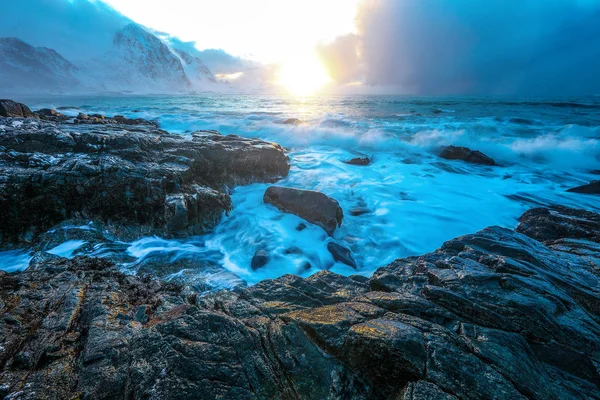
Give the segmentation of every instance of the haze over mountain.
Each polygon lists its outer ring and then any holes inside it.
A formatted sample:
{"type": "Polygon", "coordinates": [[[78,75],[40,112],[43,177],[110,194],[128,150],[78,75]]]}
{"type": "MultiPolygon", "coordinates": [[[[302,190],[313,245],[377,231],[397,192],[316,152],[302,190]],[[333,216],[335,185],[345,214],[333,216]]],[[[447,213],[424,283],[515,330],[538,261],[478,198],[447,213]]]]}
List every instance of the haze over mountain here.
{"type": "Polygon", "coordinates": [[[230,92],[244,90],[241,86],[234,88],[226,78],[228,73],[243,71],[249,64],[220,50],[213,50],[208,53],[208,60],[216,60],[218,79],[203,60],[202,53],[194,47],[194,43],[185,43],[166,34],[155,32],[141,26],[99,1],[78,0],[72,1],[24,0],[7,4],[0,16],[0,84],[4,93],[188,93],[208,91],[230,92]],[[24,15],[28,19],[26,24],[20,23],[24,15]],[[23,29],[36,24],[36,29],[23,29]]]}

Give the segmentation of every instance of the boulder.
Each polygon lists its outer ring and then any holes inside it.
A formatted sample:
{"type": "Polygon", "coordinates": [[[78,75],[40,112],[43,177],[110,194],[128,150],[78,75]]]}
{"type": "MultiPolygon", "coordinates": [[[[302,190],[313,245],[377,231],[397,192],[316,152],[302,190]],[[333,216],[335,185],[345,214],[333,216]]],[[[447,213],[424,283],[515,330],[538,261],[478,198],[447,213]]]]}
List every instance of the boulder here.
{"type": "Polygon", "coordinates": [[[368,157],[356,157],[358,158],[353,158],[349,160],[342,161],[343,163],[351,165],[360,166],[366,166],[370,165],[371,161],[372,160],[368,157]]]}
{"type": "Polygon", "coordinates": [[[495,161],[481,152],[477,150],[472,150],[468,148],[464,147],[454,146],[448,146],[443,148],[439,155],[441,157],[445,159],[454,160],[460,160],[471,163],[492,166],[496,165],[495,161]]]}
{"type": "Polygon", "coordinates": [[[352,267],[352,268],[356,269],[357,267],[356,263],[353,258],[350,250],[334,242],[330,242],[327,244],[327,248],[333,257],[336,262],[340,262],[347,265],[352,267]]]}
{"type": "Polygon", "coordinates": [[[321,227],[326,231],[328,235],[332,236],[337,227],[341,226],[343,218],[343,211],[337,201],[320,192],[275,186],[271,186],[266,191],[263,199],[265,203],[273,205],[282,211],[294,214],[307,221],[321,227]]]}
{"type": "Polygon", "coordinates": [[[264,249],[260,249],[255,252],[251,262],[251,266],[252,270],[257,270],[261,268],[266,265],[269,261],[270,257],[269,253],[265,250],[264,249]]]}
{"type": "Polygon", "coordinates": [[[0,118],[0,125],[7,126],[0,138],[0,146],[7,150],[0,153],[0,242],[31,242],[51,227],[65,220],[78,219],[94,222],[101,231],[107,230],[117,238],[129,241],[141,236],[156,235],[167,237],[181,237],[200,234],[211,229],[232,206],[228,187],[256,182],[274,182],[286,176],[289,170],[289,163],[282,147],[276,144],[232,135],[225,136],[215,133],[188,137],[168,133],[150,125],[139,125],[132,129],[125,125],[103,124],[99,125],[50,123],[45,121],[31,120],[21,126],[14,126],[0,118]]]}
{"type": "Polygon", "coordinates": [[[579,193],[584,194],[593,194],[597,195],[600,194],[600,180],[595,180],[597,181],[592,181],[591,183],[580,186],[566,190],[569,192],[579,193]]]}
{"type": "Polygon", "coordinates": [[[0,117],[9,117],[32,118],[37,118],[37,116],[24,104],[16,102],[11,100],[5,99],[0,99],[0,117]]]}

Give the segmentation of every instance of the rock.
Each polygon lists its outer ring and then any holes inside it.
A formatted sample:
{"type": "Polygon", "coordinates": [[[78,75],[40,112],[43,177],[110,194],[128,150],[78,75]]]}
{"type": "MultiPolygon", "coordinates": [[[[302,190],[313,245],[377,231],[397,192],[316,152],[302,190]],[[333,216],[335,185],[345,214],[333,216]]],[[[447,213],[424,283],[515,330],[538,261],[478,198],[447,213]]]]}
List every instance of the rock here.
{"type": "Polygon", "coordinates": [[[305,223],[301,223],[297,225],[296,230],[298,231],[302,231],[306,229],[307,229],[307,225],[305,223]]]}
{"type": "Polygon", "coordinates": [[[462,160],[471,163],[492,166],[496,165],[495,161],[478,150],[472,150],[465,147],[453,146],[448,146],[443,148],[439,156],[446,159],[453,160],[462,160]]]}
{"type": "Polygon", "coordinates": [[[135,126],[106,124],[99,125],[54,123],[28,119],[23,125],[15,126],[0,118],[0,125],[7,126],[0,137],[0,147],[7,150],[0,153],[0,243],[32,242],[51,227],[65,220],[77,219],[93,222],[100,231],[106,230],[116,238],[129,241],[141,236],[156,235],[167,237],[179,237],[199,234],[210,230],[232,206],[228,191],[230,187],[257,182],[274,182],[287,175],[290,167],[282,146],[255,139],[248,139],[233,135],[224,136],[216,133],[207,133],[201,136],[186,137],[169,133],[150,125],[135,126]]]}
{"type": "Polygon", "coordinates": [[[273,205],[282,211],[294,214],[307,221],[321,227],[331,236],[337,227],[341,226],[343,218],[343,211],[338,202],[322,193],[314,191],[303,190],[276,186],[271,186],[266,191],[263,199],[265,203],[273,205]]]}
{"type": "Polygon", "coordinates": [[[522,233],[496,226],[449,241],[433,253],[397,260],[377,270],[372,277],[344,277],[323,270],[305,279],[290,274],[248,287],[196,296],[180,284],[166,283],[145,277],[123,275],[109,260],[83,258],[46,260],[37,268],[11,274],[0,272],[0,392],[10,398],[111,399],[115,398],[208,399],[238,398],[361,399],[599,399],[600,376],[596,365],[600,355],[599,241],[598,214],[564,207],[531,211],[521,218],[522,233]],[[532,238],[542,232],[547,245],[532,238]]]}
{"type": "Polygon", "coordinates": [[[519,225],[515,231],[524,234],[546,244],[550,244],[562,238],[567,237],[573,239],[581,239],[590,241],[600,243],[600,216],[595,213],[583,210],[579,210],[561,206],[555,206],[548,208],[538,208],[530,209],[521,216],[519,225]]]}
{"type": "Polygon", "coordinates": [[[126,118],[120,115],[117,115],[111,118],[118,124],[131,125],[148,125],[157,127],[158,125],[157,123],[153,121],[149,121],[141,118],[136,118],[132,119],[126,118]]]}
{"type": "Polygon", "coordinates": [[[269,261],[270,257],[268,252],[265,250],[261,249],[256,251],[252,259],[251,263],[251,267],[254,271],[259,269],[266,265],[269,261]]]}
{"type": "Polygon", "coordinates": [[[302,124],[302,121],[300,119],[296,118],[289,118],[282,121],[281,120],[281,124],[288,125],[298,125],[302,124]]]}
{"type": "Polygon", "coordinates": [[[37,118],[37,116],[24,104],[13,101],[12,100],[2,99],[0,102],[0,117],[9,117],[32,118],[37,118]]]}
{"type": "Polygon", "coordinates": [[[34,113],[36,114],[41,117],[41,116],[48,117],[60,117],[64,115],[52,109],[45,108],[43,109],[38,110],[34,113]]]}
{"type": "Polygon", "coordinates": [[[327,248],[333,257],[336,262],[340,262],[352,267],[352,268],[356,269],[357,267],[356,263],[353,258],[350,250],[334,242],[328,242],[327,248]]]}
{"type": "Polygon", "coordinates": [[[370,210],[366,208],[362,207],[357,207],[350,210],[350,215],[355,216],[359,216],[370,213],[370,210]]]}
{"type": "Polygon", "coordinates": [[[367,157],[356,157],[358,158],[353,158],[349,160],[342,161],[343,163],[351,165],[360,166],[367,166],[371,163],[371,159],[367,157]]]}
{"type": "Polygon", "coordinates": [[[595,180],[597,181],[592,181],[591,183],[566,190],[569,192],[579,193],[586,194],[596,194],[596,195],[600,194],[600,180],[595,180]]]}

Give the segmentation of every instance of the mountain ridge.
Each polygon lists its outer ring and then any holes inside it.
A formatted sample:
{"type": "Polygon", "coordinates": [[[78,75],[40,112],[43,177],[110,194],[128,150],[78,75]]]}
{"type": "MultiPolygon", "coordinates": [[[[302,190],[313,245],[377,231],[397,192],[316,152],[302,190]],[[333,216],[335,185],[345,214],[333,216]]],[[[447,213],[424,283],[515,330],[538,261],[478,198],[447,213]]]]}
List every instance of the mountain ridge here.
{"type": "Polygon", "coordinates": [[[212,72],[199,57],[181,48],[177,48],[137,23],[129,23],[114,34],[112,48],[102,55],[77,63],[70,61],[54,49],[46,47],[36,47],[18,38],[0,38],[0,85],[5,92],[48,93],[136,93],[191,94],[204,91],[231,90],[228,83],[217,80],[212,72]]]}

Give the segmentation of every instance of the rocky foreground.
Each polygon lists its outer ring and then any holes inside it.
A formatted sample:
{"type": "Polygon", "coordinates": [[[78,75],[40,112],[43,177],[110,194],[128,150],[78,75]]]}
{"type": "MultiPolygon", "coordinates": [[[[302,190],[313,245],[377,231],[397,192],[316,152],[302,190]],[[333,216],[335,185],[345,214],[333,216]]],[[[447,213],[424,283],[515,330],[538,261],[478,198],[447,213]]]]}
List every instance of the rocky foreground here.
{"type": "Polygon", "coordinates": [[[44,110],[34,115],[25,105],[2,100],[0,109],[6,117],[0,117],[0,243],[5,247],[12,243],[19,245],[35,243],[39,236],[58,223],[70,220],[74,226],[91,223],[114,238],[124,240],[155,234],[165,237],[179,237],[199,234],[211,229],[232,206],[228,191],[236,185],[258,182],[274,182],[287,175],[290,167],[283,148],[277,144],[231,135],[222,135],[215,131],[200,131],[188,136],[169,134],[148,121],[114,117],[80,115],[68,121],[61,114],[44,110]]]}
{"type": "Polygon", "coordinates": [[[360,399],[600,399],[600,292],[600,214],[560,207],[527,211],[516,231],[495,227],[449,241],[434,253],[398,260],[376,272],[370,279],[358,276],[345,277],[324,271],[305,279],[289,275],[244,289],[199,295],[190,288],[121,274],[110,261],[89,258],[55,259],[34,263],[26,272],[0,275],[0,394],[12,399],[209,399],[213,398],[360,399]]]}

